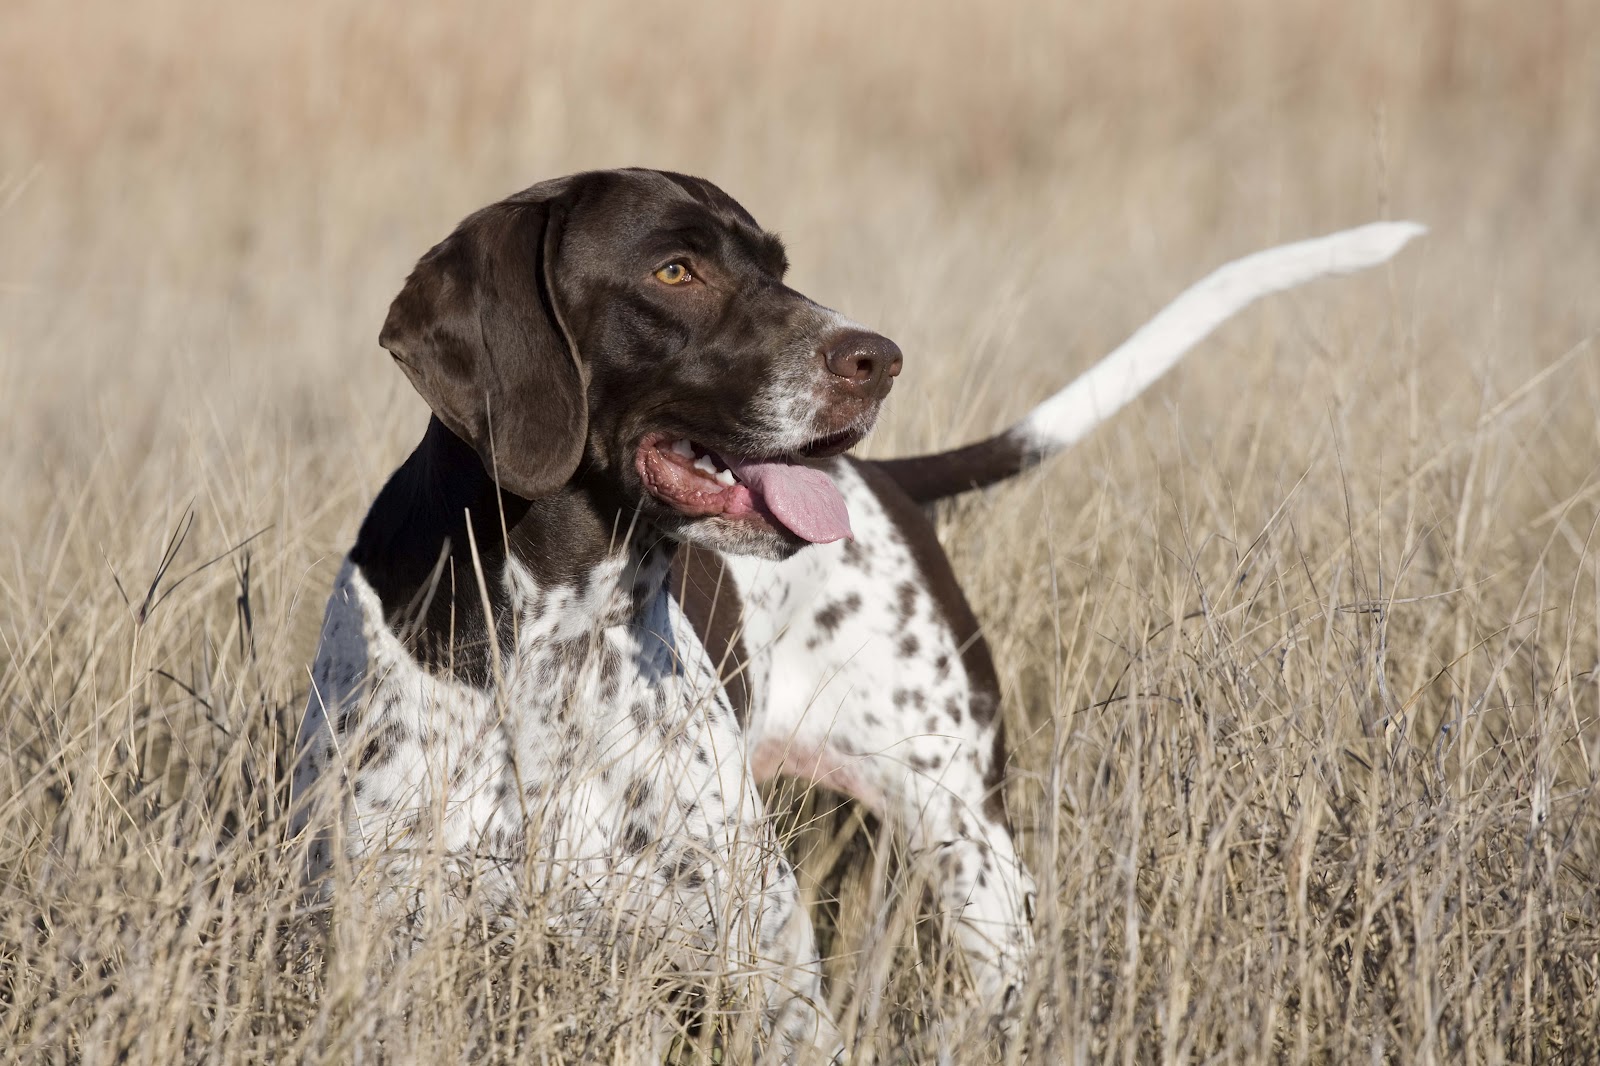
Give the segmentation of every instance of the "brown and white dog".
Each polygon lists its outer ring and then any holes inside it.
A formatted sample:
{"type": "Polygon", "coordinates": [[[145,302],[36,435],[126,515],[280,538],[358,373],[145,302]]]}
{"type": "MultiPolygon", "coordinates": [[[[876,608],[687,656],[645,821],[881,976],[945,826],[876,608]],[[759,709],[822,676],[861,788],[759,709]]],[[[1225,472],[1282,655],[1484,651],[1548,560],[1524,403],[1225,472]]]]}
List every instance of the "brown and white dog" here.
{"type": "Polygon", "coordinates": [[[311,873],[324,872],[338,850],[381,879],[396,905],[418,912],[429,861],[503,916],[537,892],[552,930],[604,945],[642,936],[682,954],[686,964],[751,975],[768,1061],[842,1053],[822,996],[812,927],[755,785],[792,774],[853,796],[903,831],[909,853],[925,866],[986,1010],[1003,1016],[1026,969],[1034,885],[1014,845],[1001,794],[1006,752],[991,656],[921,505],[1007,476],[1073,442],[1162,373],[1217,324],[1262,293],[1384,261],[1421,228],[1387,223],[1261,253],[1212,274],[1101,364],[1005,435],[945,455],[877,463],[844,455],[870,430],[903,358],[895,344],[786,287],[784,247],[715,185],[679,174],[630,169],[549,180],[473,214],[420,261],[392,306],[380,338],[434,412],[421,443],[380,492],[337,579],[326,613],[294,778],[296,832],[312,825],[311,873]]]}

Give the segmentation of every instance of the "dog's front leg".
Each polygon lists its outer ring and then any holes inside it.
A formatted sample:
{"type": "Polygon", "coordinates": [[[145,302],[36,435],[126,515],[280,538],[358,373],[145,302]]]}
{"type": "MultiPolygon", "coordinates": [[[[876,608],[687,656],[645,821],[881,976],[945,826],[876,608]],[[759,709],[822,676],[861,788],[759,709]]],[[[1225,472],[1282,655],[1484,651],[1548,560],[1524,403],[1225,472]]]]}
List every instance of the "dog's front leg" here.
{"type": "Polygon", "coordinates": [[[957,756],[946,765],[945,772],[916,770],[889,776],[885,807],[897,812],[907,832],[909,850],[915,868],[926,879],[936,912],[947,924],[963,954],[982,1003],[997,1017],[1007,1013],[1019,996],[1032,944],[1033,879],[1017,854],[1012,835],[992,801],[987,802],[982,777],[957,756]]]}
{"type": "Polygon", "coordinates": [[[1018,1001],[1033,943],[1031,923],[1035,884],[1019,855],[994,789],[988,761],[996,756],[991,734],[986,742],[956,734],[932,734],[884,742],[864,754],[832,733],[819,739],[772,738],[757,746],[757,775],[764,778],[777,772],[814,781],[854,796],[903,832],[912,869],[926,883],[933,908],[958,948],[985,1011],[1011,1028],[1010,1010],[1018,1001]]]}
{"type": "Polygon", "coordinates": [[[781,853],[770,821],[763,821],[760,840],[755,846],[763,882],[758,895],[746,910],[735,938],[740,955],[752,967],[757,976],[767,1046],[762,1062],[825,1064],[841,1060],[843,1052],[838,1032],[822,998],[821,969],[812,922],[802,903],[794,869],[781,853]]]}
{"type": "MultiPolygon", "coordinates": [[[[698,930],[702,947],[695,952],[710,991],[721,983],[755,1010],[753,1037],[763,1046],[763,1063],[826,1064],[841,1055],[838,1032],[822,998],[820,963],[812,923],[802,901],[794,868],[782,854],[774,827],[764,815],[759,796],[735,752],[743,785],[718,789],[695,787],[693,796],[678,792],[677,803],[705,819],[663,841],[651,862],[666,879],[684,930],[698,930]]],[[[723,781],[733,775],[717,767],[723,781]]],[[[724,1038],[735,1035],[724,1025],[724,1038]]]]}
{"type": "MultiPolygon", "coordinates": [[[[709,979],[721,971],[756,1010],[757,1040],[764,1046],[760,1062],[810,1066],[839,1060],[842,1055],[838,1031],[822,997],[821,968],[812,923],[802,901],[794,868],[785,856],[750,771],[744,737],[719,688],[706,692],[715,677],[707,665],[698,677],[692,711],[680,730],[668,729],[650,766],[654,787],[630,790],[629,807],[657,807],[659,841],[650,865],[666,883],[692,928],[702,931],[714,956],[709,979]]],[[[647,747],[653,730],[641,737],[647,747]]]]}

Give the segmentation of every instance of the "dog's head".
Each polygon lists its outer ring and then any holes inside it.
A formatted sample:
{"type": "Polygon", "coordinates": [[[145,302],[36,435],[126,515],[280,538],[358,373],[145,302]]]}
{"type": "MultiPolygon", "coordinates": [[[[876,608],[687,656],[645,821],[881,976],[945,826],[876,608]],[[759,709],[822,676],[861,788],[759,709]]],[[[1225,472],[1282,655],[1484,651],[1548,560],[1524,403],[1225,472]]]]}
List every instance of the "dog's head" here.
{"type": "Polygon", "coordinates": [[[868,432],[902,362],[898,347],[784,286],[784,247],[731,198],[704,180],[664,172],[631,170],[588,173],[542,183],[473,214],[422,258],[391,307],[380,338],[443,424],[474,449],[503,490],[531,500],[579,481],[678,539],[725,550],[783,558],[802,545],[849,535],[843,500],[826,475],[804,461],[844,452],[868,432]]]}

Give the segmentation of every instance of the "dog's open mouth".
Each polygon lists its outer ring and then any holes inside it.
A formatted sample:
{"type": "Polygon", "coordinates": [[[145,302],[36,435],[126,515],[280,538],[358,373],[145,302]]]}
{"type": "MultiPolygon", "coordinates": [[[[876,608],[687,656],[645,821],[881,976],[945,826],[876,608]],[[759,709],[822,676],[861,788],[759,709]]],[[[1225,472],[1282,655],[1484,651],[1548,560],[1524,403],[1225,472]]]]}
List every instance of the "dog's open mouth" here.
{"type": "Polygon", "coordinates": [[[813,441],[795,456],[756,458],[722,455],[686,438],[654,432],[640,441],[635,464],[648,492],[681,513],[696,517],[718,516],[772,524],[807,542],[827,543],[851,537],[850,519],[843,498],[829,476],[822,471],[796,462],[796,458],[839,454],[859,440],[859,433],[836,434],[813,441]]]}

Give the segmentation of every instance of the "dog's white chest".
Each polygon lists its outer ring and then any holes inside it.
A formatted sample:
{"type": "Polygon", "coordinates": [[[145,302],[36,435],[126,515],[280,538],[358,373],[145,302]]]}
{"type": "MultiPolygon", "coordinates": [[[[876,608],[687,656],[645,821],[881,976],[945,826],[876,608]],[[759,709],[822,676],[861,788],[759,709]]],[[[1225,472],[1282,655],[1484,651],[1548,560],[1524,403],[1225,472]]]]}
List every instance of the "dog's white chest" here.
{"type": "Polygon", "coordinates": [[[593,895],[624,878],[655,882],[692,872],[719,849],[731,823],[755,808],[736,721],[705,651],[674,601],[660,590],[622,623],[595,625],[612,607],[599,598],[620,596],[618,573],[593,575],[585,590],[569,587],[540,588],[521,566],[510,565],[506,578],[515,612],[512,648],[493,662],[491,685],[479,688],[423,670],[384,622],[378,599],[356,568],[346,563],[330,600],[302,737],[303,760],[294,777],[298,796],[320,790],[324,810],[338,809],[347,855],[378,860],[403,884],[420,871],[424,855],[446,855],[454,874],[470,878],[491,904],[505,900],[534,866],[541,884],[593,895]]]}

